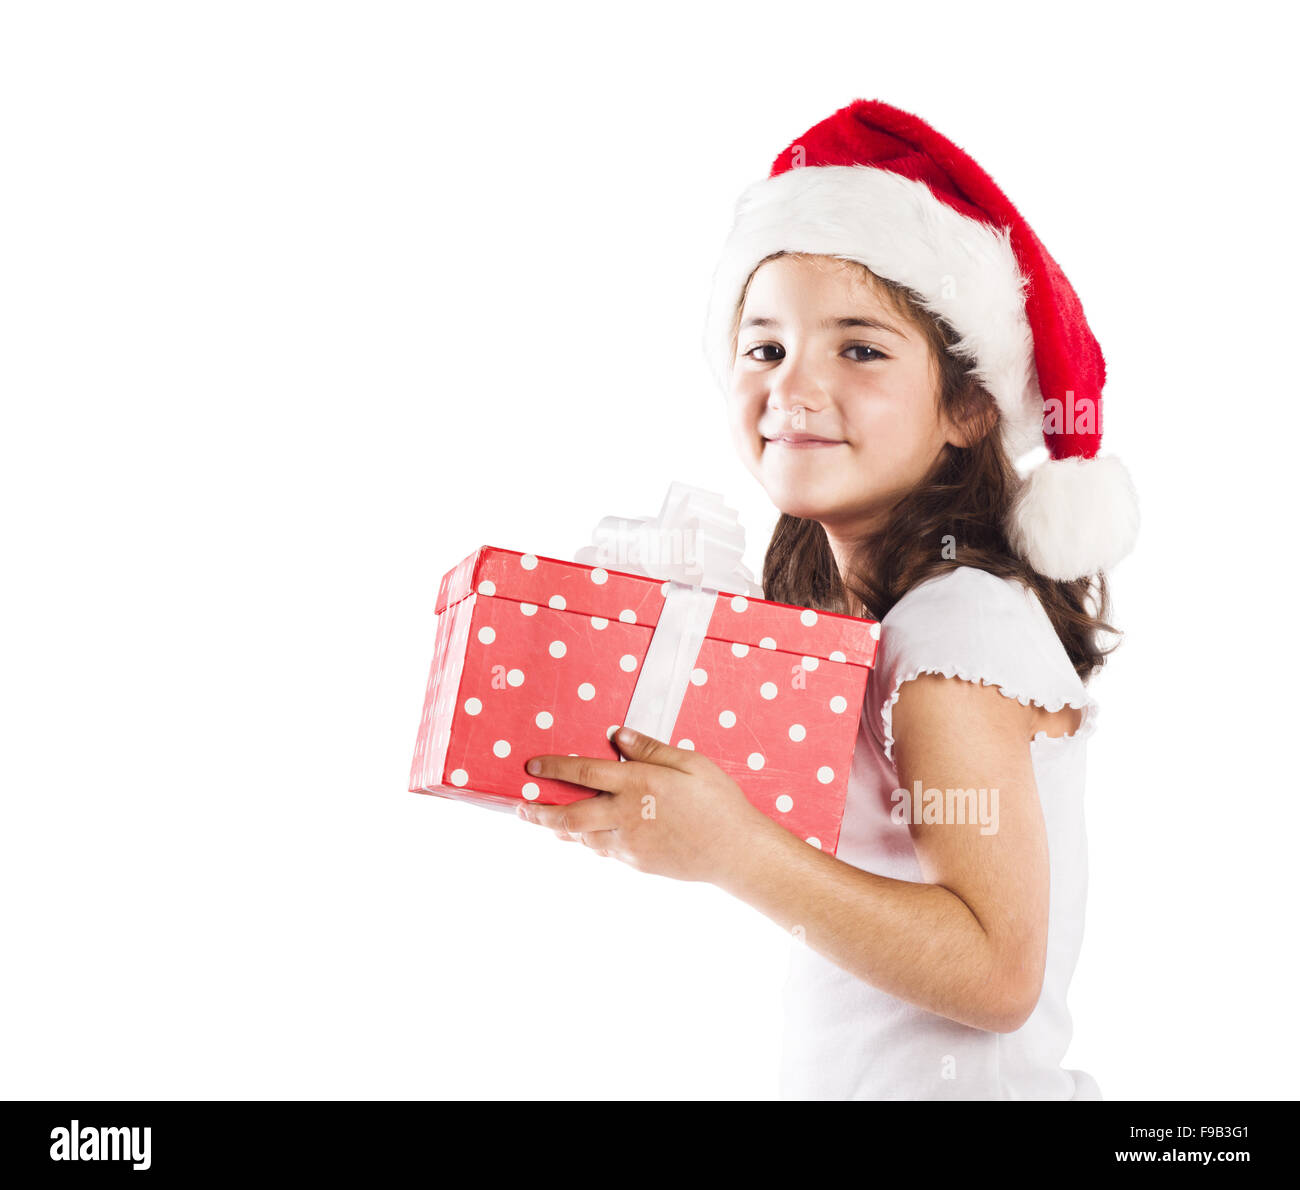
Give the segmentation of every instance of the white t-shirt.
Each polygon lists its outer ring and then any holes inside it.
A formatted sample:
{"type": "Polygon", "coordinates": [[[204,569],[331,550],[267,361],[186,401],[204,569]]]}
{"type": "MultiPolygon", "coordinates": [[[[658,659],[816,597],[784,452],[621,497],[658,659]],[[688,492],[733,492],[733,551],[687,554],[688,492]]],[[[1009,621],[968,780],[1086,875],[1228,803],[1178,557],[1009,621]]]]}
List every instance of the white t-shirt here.
{"type": "Polygon", "coordinates": [[[1019,1030],[1005,1034],[970,1027],[881,992],[794,939],[785,991],[785,1028],[780,1090],[783,1099],[968,1099],[1037,1100],[1101,1099],[1099,1087],[1089,1074],[1061,1066],[1073,1030],[1065,999],[1082,941],[1087,879],[1083,801],[1086,739],[1095,730],[1098,707],[1075,672],[1036,595],[1021,584],[964,566],[917,585],[883,618],[876,666],[869,678],[854,756],[837,858],[882,876],[914,882],[924,881],[907,824],[890,818],[899,781],[893,761],[892,709],[903,683],[925,672],[996,685],[1004,695],[1054,711],[1067,705],[1084,710],[1078,732],[1061,738],[1038,732],[1029,747],[1044,816],[1050,855],[1049,935],[1044,982],[1036,1010],[1019,1030]]]}

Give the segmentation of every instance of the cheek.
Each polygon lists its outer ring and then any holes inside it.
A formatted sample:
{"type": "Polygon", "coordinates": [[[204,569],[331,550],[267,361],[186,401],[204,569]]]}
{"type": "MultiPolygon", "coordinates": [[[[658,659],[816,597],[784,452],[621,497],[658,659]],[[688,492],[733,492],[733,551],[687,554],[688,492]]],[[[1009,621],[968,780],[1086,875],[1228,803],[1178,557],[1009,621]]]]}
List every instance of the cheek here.
{"type": "Polygon", "coordinates": [[[852,403],[851,416],[862,429],[864,441],[889,442],[895,450],[911,453],[926,446],[934,437],[938,429],[938,419],[932,390],[923,383],[905,382],[895,386],[883,387],[862,393],[857,401],[852,403]]]}
{"type": "Polygon", "coordinates": [[[763,387],[758,378],[752,375],[747,375],[742,371],[734,370],[731,377],[730,397],[734,402],[747,406],[761,399],[763,387]]]}
{"type": "Polygon", "coordinates": [[[751,384],[747,386],[742,382],[733,385],[727,399],[727,414],[734,433],[740,435],[757,433],[757,422],[764,411],[764,402],[761,392],[751,384]]]}
{"type": "Polygon", "coordinates": [[[755,417],[751,416],[747,407],[733,398],[729,403],[727,412],[729,433],[733,450],[751,472],[757,467],[761,454],[762,443],[758,438],[755,417]]]}
{"type": "Polygon", "coordinates": [[[941,436],[936,418],[931,411],[931,398],[928,392],[872,394],[853,405],[849,430],[856,442],[859,456],[869,463],[873,474],[897,480],[910,479],[927,468],[941,443],[941,436]]]}

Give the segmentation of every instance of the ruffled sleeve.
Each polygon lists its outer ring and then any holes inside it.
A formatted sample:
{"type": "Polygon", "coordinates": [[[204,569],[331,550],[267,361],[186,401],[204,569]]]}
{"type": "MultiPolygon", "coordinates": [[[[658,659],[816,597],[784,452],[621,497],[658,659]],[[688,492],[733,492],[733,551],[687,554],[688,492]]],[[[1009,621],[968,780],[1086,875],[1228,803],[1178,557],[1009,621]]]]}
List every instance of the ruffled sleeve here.
{"type": "MultiPolygon", "coordinates": [[[[1075,672],[1063,646],[1036,595],[1024,585],[975,568],[960,567],[915,586],[883,617],[877,660],[868,680],[866,698],[869,725],[887,760],[893,761],[892,711],[904,683],[922,674],[938,674],[996,686],[1003,695],[1056,712],[1067,705],[1083,710],[1082,722],[1072,738],[1080,739],[1095,731],[1098,707],[1075,672]]],[[[1049,738],[1041,731],[1034,741],[1049,738]]]]}

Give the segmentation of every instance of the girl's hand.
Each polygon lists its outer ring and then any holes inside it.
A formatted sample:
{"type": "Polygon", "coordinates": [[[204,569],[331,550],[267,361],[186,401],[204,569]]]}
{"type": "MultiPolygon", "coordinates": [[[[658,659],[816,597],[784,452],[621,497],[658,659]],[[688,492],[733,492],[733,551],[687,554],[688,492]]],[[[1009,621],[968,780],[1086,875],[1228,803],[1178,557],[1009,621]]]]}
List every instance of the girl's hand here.
{"type": "Polygon", "coordinates": [[[745,797],[738,784],[707,757],[692,750],[680,749],[624,727],[612,739],[627,761],[545,754],[531,759],[525,769],[533,775],[568,781],[601,791],[594,796],[568,805],[521,804],[518,816],[556,831],[561,838],[578,839],[601,855],[617,858],[638,870],[682,880],[718,882],[742,863],[753,837],[771,823],[745,797]]]}

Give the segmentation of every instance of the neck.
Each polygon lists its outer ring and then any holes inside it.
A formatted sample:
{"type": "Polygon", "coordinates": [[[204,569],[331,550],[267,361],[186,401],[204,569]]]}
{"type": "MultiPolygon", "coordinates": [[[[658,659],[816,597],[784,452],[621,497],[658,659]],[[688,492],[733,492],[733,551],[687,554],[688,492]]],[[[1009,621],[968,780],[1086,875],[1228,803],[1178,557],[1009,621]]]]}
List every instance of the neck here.
{"type": "Polygon", "coordinates": [[[848,614],[864,618],[867,614],[866,610],[848,588],[846,578],[852,553],[861,536],[870,531],[870,526],[856,526],[852,532],[846,532],[837,526],[827,525],[824,521],[822,525],[832,552],[841,581],[845,586],[845,593],[848,614]]]}

